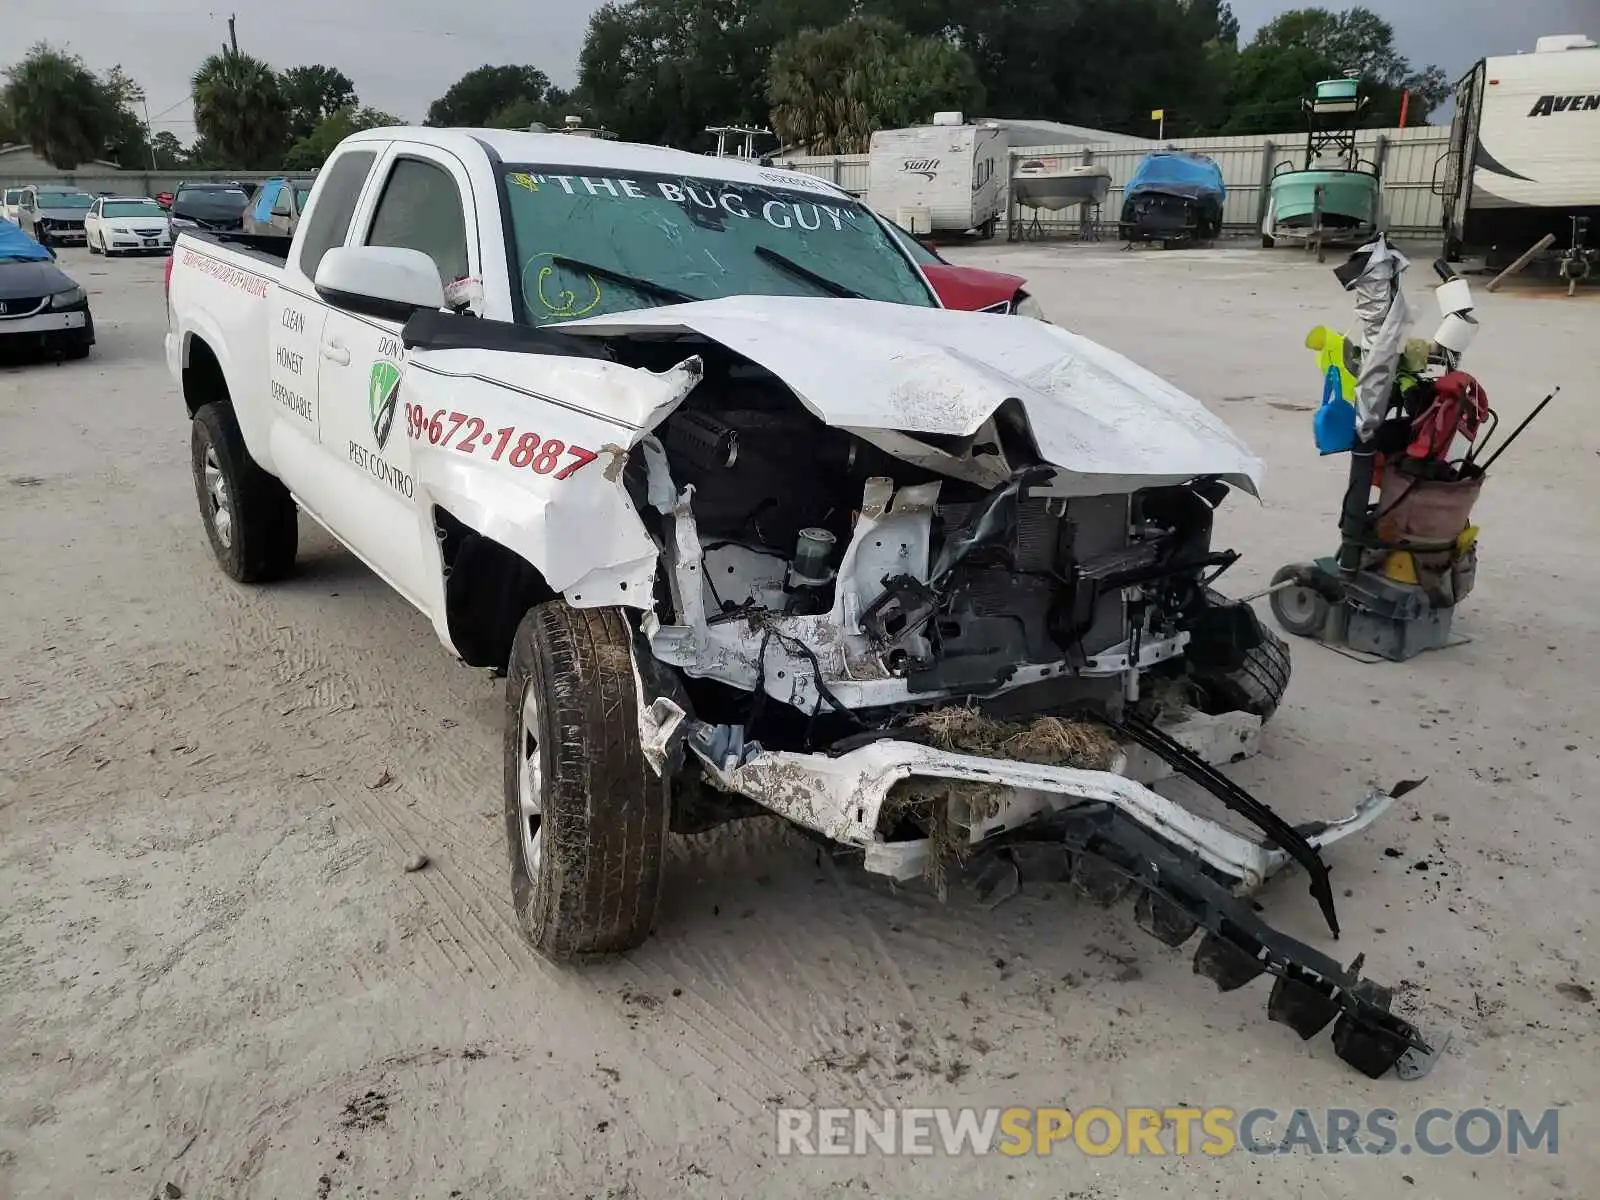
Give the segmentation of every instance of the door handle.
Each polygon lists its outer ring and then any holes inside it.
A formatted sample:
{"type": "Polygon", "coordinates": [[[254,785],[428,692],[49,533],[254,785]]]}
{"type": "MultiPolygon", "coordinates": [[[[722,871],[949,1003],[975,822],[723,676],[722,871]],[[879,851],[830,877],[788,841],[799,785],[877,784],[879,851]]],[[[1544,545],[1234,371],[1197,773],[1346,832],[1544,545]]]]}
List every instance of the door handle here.
{"type": "Polygon", "coordinates": [[[339,365],[348,365],[352,359],[349,349],[336,340],[323,343],[321,350],[321,356],[339,365]]]}

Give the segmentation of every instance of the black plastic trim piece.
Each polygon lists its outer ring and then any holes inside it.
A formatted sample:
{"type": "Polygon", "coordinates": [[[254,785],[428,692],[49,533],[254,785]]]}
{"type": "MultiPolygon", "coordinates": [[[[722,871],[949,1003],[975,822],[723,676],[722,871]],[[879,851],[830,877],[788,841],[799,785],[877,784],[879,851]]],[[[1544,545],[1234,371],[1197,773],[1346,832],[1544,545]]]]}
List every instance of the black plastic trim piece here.
{"type": "Polygon", "coordinates": [[[1327,864],[1302,833],[1275,812],[1191,751],[1149,722],[1134,717],[1121,722],[1101,717],[1114,731],[1134,741],[1164,760],[1179,773],[1213,794],[1229,808],[1260,828],[1274,844],[1286,851],[1311,877],[1310,890],[1335,938],[1340,933],[1327,864]]]}
{"type": "Polygon", "coordinates": [[[322,301],[331,307],[395,322],[406,322],[420,307],[416,305],[327,287],[317,286],[315,290],[322,301]]]}
{"type": "Polygon", "coordinates": [[[551,329],[439,310],[419,309],[410,316],[401,332],[402,343],[408,349],[435,350],[468,349],[589,359],[611,360],[602,341],[591,337],[578,337],[551,329]]]}

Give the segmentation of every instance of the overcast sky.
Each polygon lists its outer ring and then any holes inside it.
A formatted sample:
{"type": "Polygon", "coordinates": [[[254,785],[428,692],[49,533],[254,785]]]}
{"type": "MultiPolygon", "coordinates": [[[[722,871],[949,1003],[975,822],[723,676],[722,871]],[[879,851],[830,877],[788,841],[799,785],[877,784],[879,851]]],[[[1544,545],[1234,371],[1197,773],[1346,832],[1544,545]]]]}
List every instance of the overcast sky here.
{"type": "MultiPolygon", "coordinates": [[[[484,63],[532,63],[558,83],[570,87],[587,19],[601,0],[267,0],[239,13],[239,47],[282,68],[315,62],[336,66],[352,78],[363,103],[420,122],[428,105],[465,72],[484,63]]],[[[224,41],[229,7],[209,7],[211,0],[48,0],[36,3],[5,0],[5,52],[17,53],[37,39],[67,44],[97,70],[119,63],[147,89],[151,123],[188,141],[194,132],[187,83],[201,60],[224,41]]],[[[1453,79],[1481,56],[1529,49],[1540,34],[1582,32],[1600,40],[1600,0],[1365,0],[1394,24],[1400,49],[1417,64],[1439,63],[1453,79]]],[[[1231,0],[1245,39],[1276,13],[1301,5],[1275,0],[1231,0]]],[[[995,114],[1059,119],[1064,113],[995,114]]],[[[1324,7],[1350,7],[1340,0],[1330,0],[1324,7]]]]}

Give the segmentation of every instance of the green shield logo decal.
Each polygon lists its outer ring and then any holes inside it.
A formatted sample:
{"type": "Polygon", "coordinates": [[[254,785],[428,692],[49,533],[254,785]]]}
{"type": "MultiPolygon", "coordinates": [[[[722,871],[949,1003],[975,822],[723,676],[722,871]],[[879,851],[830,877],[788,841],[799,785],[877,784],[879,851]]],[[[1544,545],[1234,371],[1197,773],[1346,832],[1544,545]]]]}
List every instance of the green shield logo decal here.
{"type": "Polygon", "coordinates": [[[369,409],[375,441],[380,450],[384,449],[392,429],[401,378],[400,368],[394,362],[384,359],[372,363],[369,376],[369,409]]]}

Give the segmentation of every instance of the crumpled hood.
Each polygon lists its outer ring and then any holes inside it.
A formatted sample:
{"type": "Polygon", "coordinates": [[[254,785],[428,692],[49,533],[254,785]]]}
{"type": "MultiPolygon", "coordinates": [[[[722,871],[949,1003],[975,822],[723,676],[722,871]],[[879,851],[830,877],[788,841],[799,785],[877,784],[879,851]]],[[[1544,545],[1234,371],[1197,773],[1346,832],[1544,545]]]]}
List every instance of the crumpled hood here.
{"type": "Polygon", "coordinates": [[[565,333],[597,335],[694,333],[756,361],[786,383],[817,417],[900,455],[906,449],[895,433],[972,436],[1007,399],[1021,402],[1041,454],[1050,464],[1087,478],[1076,490],[1114,492],[1215,474],[1257,496],[1263,465],[1241,440],[1197,400],[1121,355],[1057,326],[1022,317],[922,308],[862,300],[744,296],[648,309],[562,323],[565,333]]]}

